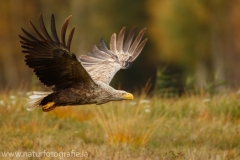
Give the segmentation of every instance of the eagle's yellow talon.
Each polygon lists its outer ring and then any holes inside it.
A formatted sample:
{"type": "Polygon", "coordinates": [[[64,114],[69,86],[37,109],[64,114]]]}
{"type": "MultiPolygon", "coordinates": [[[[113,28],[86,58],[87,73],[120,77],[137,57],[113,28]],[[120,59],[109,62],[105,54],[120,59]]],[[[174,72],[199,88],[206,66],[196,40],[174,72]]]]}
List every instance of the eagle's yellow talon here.
{"type": "Polygon", "coordinates": [[[46,104],[47,105],[42,106],[42,110],[46,112],[49,111],[53,110],[55,108],[54,104],[56,104],[54,102],[50,102],[46,104]]]}

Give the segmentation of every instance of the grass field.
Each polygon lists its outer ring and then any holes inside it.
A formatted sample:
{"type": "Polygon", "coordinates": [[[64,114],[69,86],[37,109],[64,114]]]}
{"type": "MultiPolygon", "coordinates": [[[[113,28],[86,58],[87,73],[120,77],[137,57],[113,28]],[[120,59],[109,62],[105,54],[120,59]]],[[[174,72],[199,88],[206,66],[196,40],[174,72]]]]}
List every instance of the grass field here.
{"type": "Polygon", "coordinates": [[[18,158],[5,155],[5,159],[75,159],[76,152],[80,153],[80,159],[115,159],[119,160],[126,159],[134,159],[138,160],[153,159],[175,160],[176,159],[203,160],[240,159],[240,95],[236,93],[231,93],[212,96],[202,93],[195,95],[190,95],[177,98],[161,98],[157,96],[151,97],[147,97],[143,94],[136,97],[134,101],[112,102],[99,106],[93,105],[64,107],[58,108],[51,112],[45,113],[39,108],[34,111],[30,112],[25,109],[30,92],[8,91],[0,93],[0,154],[1,160],[6,152],[26,154],[18,158]],[[39,158],[33,152],[42,153],[39,158]],[[50,154],[50,152],[56,152],[56,154],[50,154]]]}

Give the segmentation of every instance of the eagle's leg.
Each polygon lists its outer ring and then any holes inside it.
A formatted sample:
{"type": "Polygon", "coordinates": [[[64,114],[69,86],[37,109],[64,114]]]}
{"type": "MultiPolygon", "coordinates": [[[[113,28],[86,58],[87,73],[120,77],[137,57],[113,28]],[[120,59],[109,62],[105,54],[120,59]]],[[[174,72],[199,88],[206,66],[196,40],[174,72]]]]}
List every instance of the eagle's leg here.
{"type": "Polygon", "coordinates": [[[52,110],[57,106],[54,106],[55,102],[48,102],[46,105],[42,106],[42,110],[45,112],[47,112],[52,110]]]}

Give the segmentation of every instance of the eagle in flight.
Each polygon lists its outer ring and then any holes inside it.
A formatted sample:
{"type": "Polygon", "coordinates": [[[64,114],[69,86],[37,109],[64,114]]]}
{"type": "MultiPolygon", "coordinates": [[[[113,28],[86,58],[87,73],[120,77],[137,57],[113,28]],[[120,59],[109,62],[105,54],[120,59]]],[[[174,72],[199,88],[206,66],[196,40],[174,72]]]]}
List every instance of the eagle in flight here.
{"type": "Polygon", "coordinates": [[[75,28],[70,31],[67,41],[65,40],[66,32],[71,16],[65,19],[61,29],[60,38],[58,37],[55,25],[55,18],[53,14],[51,17],[51,37],[46,29],[41,13],[39,19],[41,34],[31,22],[29,23],[36,36],[34,36],[22,28],[25,37],[20,35],[22,51],[25,55],[25,59],[26,65],[33,69],[36,75],[43,84],[48,87],[52,87],[52,92],[34,92],[30,97],[29,106],[26,108],[31,111],[40,106],[44,112],[50,111],[57,107],[71,105],[97,104],[97,105],[106,103],[110,101],[130,100],[134,99],[132,94],[122,90],[117,90],[108,85],[117,71],[131,67],[132,63],[138,56],[144,47],[147,41],[147,38],[142,41],[146,28],[142,29],[137,36],[133,42],[133,40],[137,28],[133,27],[124,43],[124,37],[126,28],[124,26],[117,36],[115,33],[111,36],[110,43],[110,49],[107,48],[103,39],[100,40],[99,47],[94,45],[91,52],[86,55],[82,55],[78,58],[75,54],[70,51],[71,43],[75,28]]]}

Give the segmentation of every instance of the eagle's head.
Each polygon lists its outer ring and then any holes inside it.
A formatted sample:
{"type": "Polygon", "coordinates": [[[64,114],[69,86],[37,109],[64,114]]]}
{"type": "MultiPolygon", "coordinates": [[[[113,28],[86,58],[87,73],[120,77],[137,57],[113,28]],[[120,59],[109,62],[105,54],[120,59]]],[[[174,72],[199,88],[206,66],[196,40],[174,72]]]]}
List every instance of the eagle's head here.
{"type": "Polygon", "coordinates": [[[116,92],[112,95],[114,99],[119,100],[133,100],[134,98],[134,96],[132,94],[122,90],[116,90],[116,92]]]}

